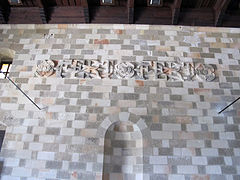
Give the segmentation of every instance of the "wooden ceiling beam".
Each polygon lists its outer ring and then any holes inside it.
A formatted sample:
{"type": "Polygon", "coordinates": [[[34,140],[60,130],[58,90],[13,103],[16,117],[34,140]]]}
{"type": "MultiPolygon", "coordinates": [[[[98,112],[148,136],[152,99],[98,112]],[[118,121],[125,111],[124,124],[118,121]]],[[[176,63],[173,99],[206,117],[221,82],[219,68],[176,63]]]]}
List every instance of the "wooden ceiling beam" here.
{"type": "Polygon", "coordinates": [[[231,0],[217,0],[216,5],[215,3],[214,10],[215,20],[214,25],[216,26],[220,26],[222,25],[222,21],[225,13],[229,4],[231,0]]]}
{"type": "Polygon", "coordinates": [[[172,13],[172,24],[174,25],[178,24],[178,23],[180,12],[182,1],[183,0],[174,0],[174,1],[171,7],[172,13]]]}
{"type": "Polygon", "coordinates": [[[75,6],[75,1],[73,0],[69,0],[70,5],[69,3],[70,6],[75,6]]]}
{"type": "Polygon", "coordinates": [[[128,22],[129,24],[133,24],[134,22],[134,4],[135,4],[134,0],[128,0],[127,4],[128,12],[128,22]]]}
{"type": "Polygon", "coordinates": [[[86,0],[75,0],[76,4],[76,6],[79,6],[83,8],[84,17],[85,21],[85,23],[89,23],[90,21],[90,17],[89,10],[88,1],[86,0]]]}
{"type": "Polygon", "coordinates": [[[0,23],[3,24],[7,24],[9,19],[10,13],[11,11],[10,10],[11,8],[8,2],[8,0],[4,0],[0,1],[0,23]]]}
{"type": "Polygon", "coordinates": [[[40,16],[42,20],[42,23],[45,24],[47,23],[47,19],[44,4],[43,6],[42,0],[33,0],[33,4],[37,6],[38,7],[39,7],[40,16]]]}
{"type": "Polygon", "coordinates": [[[43,8],[44,7],[42,1],[40,0],[34,0],[34,4],[36,4],[39,8],[43,8]]]}
{"type": "Polygon", "coordinates": [[[57,7],[58,6],[62,6],[63,4],[62,5],[62,0],[56,0],[57,7]]]}
{"type": "Polygon", "coordinates": [[[68,0],[62,0],[63,6],[68,6],[69,4],[68,5],[68,0]]]}

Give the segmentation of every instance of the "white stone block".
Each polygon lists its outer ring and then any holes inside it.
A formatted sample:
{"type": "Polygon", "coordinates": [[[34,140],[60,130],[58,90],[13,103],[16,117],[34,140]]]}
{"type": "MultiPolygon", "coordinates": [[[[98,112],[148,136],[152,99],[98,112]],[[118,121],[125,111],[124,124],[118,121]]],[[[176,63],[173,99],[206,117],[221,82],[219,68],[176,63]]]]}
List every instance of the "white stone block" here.
{"type": "Polygon", "coordinates": [[[42,178],[56,178],[57,170],[43,170],[45,169],[39,171],[39,176],[37,177],[42,178]]]}
{"type": "Polygon", "coordinates": [[[42,143],[32,142],[33,143],[29,143],[29,149],[33,151],[42,151],[43,147],[43,144],[42,143]]]}
{"type": "Polygon", "coordinates": [[[55,153],[53,152],[38,152],[37,159],[42,160],[54,160],[54,157],[55,153]]]}
{"type": "Polygon", "coordinates": [[[150,164],[167,164],[167,157],[159,156],[150,156],[150,164]]]}
{"type": "Polygon", "coordinates": [[[70,128],[61,128],[60,135],[69,136],[73,136],[74,134],[74,129],[70,128]]]}
{"type": "Polygon", "coordinates": [[[192,157],[192,164],[195,165],[207,165],[207,158],[205,157],[201,157],[195,156],[197,157],[192,157]]]}
{"type": "Polygon", "coordinates": [[[169,166],[165,165],[153,165],[153,173],[158,174],[169,174],[170,173],[170,169],[169,166]]]}
{"type": "Polygon", "coordinates": [[[184,175],[171,175],[171,173],[168,177],[168,180],[185,180],[185,179],[184,175]]]}
{"type": "Polygon", "coordinates": [[[32,151],[28,150],[17,150],[15,157],[17,158],[24,159],[31,159],[32,153],[32,151]]]}
{"type": "Polygon", "coordinates": [[[37,135],[41,134],[45,134],[46,128],[44,127],[40,127],[36,126],[38,127],[33,127],[33,132],[32,130],[33,134],[39,134],[37,135]]]}
{"type": "Polygon", "coordinates": [[[212,147],[215,148],[229,148],[227,140],[212,140],[211,143],[212,143],[212,147]]]}
{"type": "Polygon", "coordinates": [[[48,143],[53,143],[55,138],[54,137],[53,135],[40,135],[39,138],[39,142],[48,143]]]}
{"type": "Polygon", "coordinates": [[[22,126],[18,126],[13,128],[13,132],[11,133],[16,134],[26,134],[27,132],[27,127],[22,126]]]}
{"type": "Polygon", "coordinates": [[[165,123],[162,125],[163,131],[181,131],[181,124],[173,124],[169,123],[165,123]]]}
{"type": "Polygon", "coordinates": [[[76,128],[80,129],[85,128],[86,122],[87,121],[82,121],[76,120],[72,122],[72,127],[75,128],[76,128]]]}
{"type": "Polygon", "coordinates": [[[204,140],[187,140],[187,147],[202,148],[205,146],[204,140]]]}
{"type": "Polygon", "coordinates": [[[224,157],[224,160],[225,164],[231,166],[233,164],[232,159],[232,157],[224,157]]]}
{"type": "Polygon", "coordinates": [[[2,175],[4,176],[1,176],[1,180],[20,180],[20,177],[6,176],[2,175]]]}
{"type": "Polygon", "coordinates": [[[201,151],[202,156],[218,156],[219,154],[218,153],[218,149],[212,148],[202,148],[201,151]]]}
{"type": "Polygon", "coordinates": [[[85,142],[85,137],[75,136],[73,136],[72,139],[72,144],[82,144],[82,146],[85,142]]]}
{"type": "Polygon", "coordinates": [[[15,158],[5,158],[4,161],[4,165],[10,167],[15,167],[19,166],[19,164],[20,160],[15,158]]]}
{"type": "Polygon", "coordinates": [[[29,169],[21,167],[17,167],[13,168],[12,172],[12,176],[26,177],[30,177],[31,175],[31,171],[32,173],[31,169],[29,169]]]}
{"type": "Polygon", "coordinates": [[[209,174],[221,174],[221,167],[216,165],[217,166],[206,166],[206,173],[209,174]]]}
{"type": "Polygon", "coordinates": [[[151,131],[152,140],[153,139],[172,139],[173,137],[173,133],[172,132],[164,131],[151,131]]]}
{"type": "Polygon", "coordinates": [[[198,173],[198,169],[197,166],[192,166],[188,165],[190,166],[184,165],[180,165],[182,166],[177,166],[177,172],[180,174],[197,174],[198,173]]]}
{"type": "Polygon", "coordinates": [[[147,108],[129,108],[129,112],[130,112],[137,115],[147,115],[147,108]]]}
{"type": "Polygon", "coordinates": [[[119,93],[134,93],[134,87],[122,86],[118,86],[117,91],[119,93]]]}

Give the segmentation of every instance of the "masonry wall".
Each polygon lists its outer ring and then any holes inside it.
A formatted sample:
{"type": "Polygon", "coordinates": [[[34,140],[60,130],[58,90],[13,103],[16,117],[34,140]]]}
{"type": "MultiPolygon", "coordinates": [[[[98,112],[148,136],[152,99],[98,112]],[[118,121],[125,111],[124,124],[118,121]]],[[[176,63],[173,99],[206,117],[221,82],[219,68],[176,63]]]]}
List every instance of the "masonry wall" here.
{"type": "MultiPolygon", "coordinates": [[[[39,110],[29,101],[6,79],[0,79],[0,112],[1,130],[5,127],[6,132],[2,149],[0,155],[3,166],[1,173],[1,180],[46,180],[67,179],[98,180],[102,179],[104,162],[104,148],[105,134],[114,122],[127,121],[138,128],[142,135],[143,173],[137,176],[141,180],[157,180],[161,179],[176,180],[190,179],[233,180],[240,179],[240,107],[238,102],[223,113],[217,114],[221,109],[240,95],[240,30],[228,28],[132,25],[82,25],[0,25],[0,48],[7,48],[15,51],[10,77],[43,109],[39,110]],[[176,61],[212,64],[216,67],[216,78],[213,82],[187,81],[146,80],[123,79],[74,79],[55,77],[34,77],[37,64],[47,59],[60,61],[74,59],[115,60],[119,62],[130,61],[140,62],[144,60],[159,61],[176,61]]],[[[129,172],[133,174],[138,170],[133,168],[129,172]]]]}

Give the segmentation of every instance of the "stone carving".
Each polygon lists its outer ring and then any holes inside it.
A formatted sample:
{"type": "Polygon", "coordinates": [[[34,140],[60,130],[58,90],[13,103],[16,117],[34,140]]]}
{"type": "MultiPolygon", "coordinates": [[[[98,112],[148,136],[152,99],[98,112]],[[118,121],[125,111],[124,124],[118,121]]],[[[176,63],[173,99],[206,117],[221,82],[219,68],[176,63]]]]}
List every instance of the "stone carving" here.
{"type": "Polygon", "coordinates": [[[54,38],[54,34],[44,34],[44,39],[49,39],[54,38]]]}
{"type": "Polygon", "coordinates": [[[212,81],[214,80],[216,76],[214,72],[215,72],[214,68],[210,65],[206,65],[198,63],[197,65],[196,63],[195,70],[196,74],[195,76],[197,80],[199,80],[204,81],[204,80],[208,81],[212,81]]]}
{"type": "Polygon", "coordinates": [[[54,74],[55,70],[54,68],[55,64],[52,60],[46,60],[44,61],[40,64],[37,66],[35,75],[41,77],[48,77],[54,74]]]}
{"type": "Polygon", "coordinates": [[[36,76],[44,77],[48,77],[56,73],[56,77],[69,78],[81,78],[102,79],[106,78],[113,79],[128,79],[132,78],[139,79],[151,79],[149,80],[158,79],[165,79],[169,81],[212,81],[216,78],[215,71],[214,67],[211,65],[207,65],[199,63],[189,63],[177,61],[175,62],[162,62],[154,61],[132,62],[126,62],[116,63],[115,61],[83,60],[68,60],[58,61],[57,65],[56,67],[54,61],[50,60],[46,60],[37,66],[36,76]]]}
{"type": "Polygon", "coordinates": [[[115,72],[117,77],[121,79],[122,78],[127,78],[125,79],[131,78],[133,77],[135,73],[134,69],[135,69],[133,64],[129,62],[121,62],[123,63],[119,63],[115,65],[115,72]]]}

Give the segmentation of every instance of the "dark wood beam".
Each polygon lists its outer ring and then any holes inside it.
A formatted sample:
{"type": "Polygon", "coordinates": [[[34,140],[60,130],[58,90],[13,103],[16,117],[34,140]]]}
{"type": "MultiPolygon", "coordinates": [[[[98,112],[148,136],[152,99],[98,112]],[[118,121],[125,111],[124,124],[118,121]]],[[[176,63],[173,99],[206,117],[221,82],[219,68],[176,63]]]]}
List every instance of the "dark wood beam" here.
{"type": "Polygon", "coordinates": [[[47,23],[47,19],[46,14],[47,14],[45,10],[45,8],[42,2],[42,0],[33,0],[34,4],[38,7],[39,7],[40,16],[44,25],[45,24],[47,23]]]}
{"type": "Polygon", "coordinates": [[[0,24],[5,24],[6,22],[4,16],[4,9],[3,11],[2,7],[0,7],[0,24]]]}
{"type": "Polygon", "coordinates": [[[7,24],[9,19],[10,11],[11,8],[7,0],[1,0],[0,3],[0,23],[3,24],[7,24]]]}
{"type": "Polygon", "coordinates": [[[75,3],[76,1],[76,6],[80,6],[84,9],[83,10],[84,15],[85,23],[89,23],[90,21],[89,9],[88,2],[87,0],[76,0],[75,3]]]}
{"type": "Polygon", "coordinates": [[[178,23],[180,12],[182,1],[183,0],[174,0],[174,1],[171,7],[172,13],[172,24],[174,25],[178,24],[178,23]]]}
{"type": "Polygon", "coordinates": [[[135,5],[134,0],[128,0],[127,6],[128,10],[128,22],[129,24],[133,24],[134,22],[134,3],[135,5]]]}
{"type": "Polygon", "coordinates": [[[75,6],[75,1],[73,0],[69,0],[70,5],[69,3],[70,6],[75,6]]]}
{"type": "Polygon", "coordinates": [[[63,6],[68,6],[69,4],[68,5],[68,0],[62,0],[63,6]]]}
{"type": "Polygon", "coordinates": [[[58,6],[62,6],[63,4],[62,5],[62,0],[56,0],[57,7],[58,6]]]}
{"type": "Polygon", "coordinates": [[[217,0],[216,5],[215,3],[214,10],[215,20],[214,24],[215,23],[214,25],[216,26],[220,26],[222,25],[222,21],[225,13],[229,4],[231,0],[217,0]]]}
{"type": "Polygon", "coordinates": [[[42,1],[40,0],[34,0],[34,4],[36,4],[36,6],[40,7],[38,8],[43,8],[44,7],[42,1]]]}

